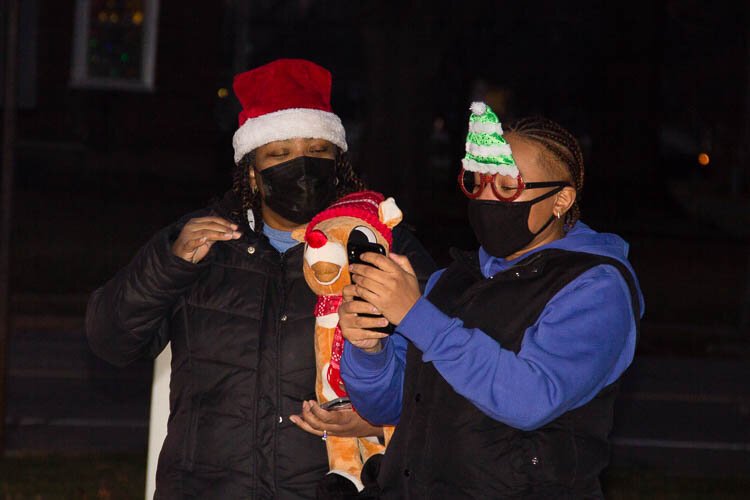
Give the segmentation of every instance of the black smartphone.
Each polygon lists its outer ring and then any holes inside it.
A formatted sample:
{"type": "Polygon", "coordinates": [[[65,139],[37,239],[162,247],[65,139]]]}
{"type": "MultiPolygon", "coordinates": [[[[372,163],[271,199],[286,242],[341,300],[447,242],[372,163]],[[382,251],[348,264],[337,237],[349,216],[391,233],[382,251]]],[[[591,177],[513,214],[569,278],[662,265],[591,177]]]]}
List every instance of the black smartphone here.
{"type": "MultiPolygon", "coordinates": [[[[349,241],[347,245],[347,253],[349,264],[359,264],[373,266],[371,264],[361,260],[361,255],[364,253],[371,252],[378,253],[385,256],[386,254],[385,248],[381,245],[377,243],[354,241],[349,241]]],[[[371,330],[386,334],[392,334],[395,329],[395,325],[389,323],[386,327],[371,328],[371,330]]],[[[358,313],[359,316],[368,317],[383,317],[380,315],[372,314],[358,313]]],[[[356,296],[355,296],[353,300],[365,300],[356,296]]]]}
{"type": "Polygon", "coordinates": [[[369,252],[378,253],[385,256],[386,254],[385,248],[381,245],[377,243],[354,241],[350,241],[347,245],[347,250],[348,260],[350,264],[357,264],[372,265],[361,260],[361,254],[369,252]]]}
{"type": "Polygon", "coordinates": [[[324,410],[330,411],[347,410],[352,408],[351,402],[348,397],[341,397],[326,402],[319,405],[324,410]]]}

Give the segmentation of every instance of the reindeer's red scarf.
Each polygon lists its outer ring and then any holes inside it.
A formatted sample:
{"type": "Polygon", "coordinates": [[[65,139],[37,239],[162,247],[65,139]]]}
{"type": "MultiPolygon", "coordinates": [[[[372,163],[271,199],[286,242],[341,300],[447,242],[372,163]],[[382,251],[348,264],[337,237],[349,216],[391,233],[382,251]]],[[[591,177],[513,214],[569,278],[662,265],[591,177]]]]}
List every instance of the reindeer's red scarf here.
{"type": "MultiPolygon", "coordinates": [[[[341,375],[340,370],[340,362],[343,354],[344,340],[341,330],[337,323],[332,344],[332,348],[330,364],[327,373],[327,379],[330,386],[340,398],[347,395],[341,375]]],[[[343,301],[343,297],[339,295],[324,295],[319,296],[314,311],[314,315],[316,318],[339,312],[337,311],[343,301]]]]}

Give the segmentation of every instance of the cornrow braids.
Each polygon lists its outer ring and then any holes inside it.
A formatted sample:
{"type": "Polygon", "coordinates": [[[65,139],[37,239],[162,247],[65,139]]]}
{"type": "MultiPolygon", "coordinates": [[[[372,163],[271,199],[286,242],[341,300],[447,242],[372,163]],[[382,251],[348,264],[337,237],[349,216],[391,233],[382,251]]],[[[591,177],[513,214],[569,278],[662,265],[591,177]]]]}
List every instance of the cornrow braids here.
{"type": "MultiPolygon", "coordinates": [[[[256,231],[260,229],[262,223],[261,208],[261,197],[258,191],[253,191],[250,182],[250,168],[254,167],[256,152],[250,150],[235,166],[233,173],[233,181],[232,190],[241,202],[241,206],[230,214],[235,223],[246,223],[248,210],[252,210],[255,216],[256,224],[256,231]]],[[[350,193],[367,189],[364,183],[354,172],[349,155],[337,148],[337,152],[335,160],[335,173],[338,179],[337,190],[337,199],[350,193]]]]}
{"type": "Polygon", "coordinates": [[[549,119],[541,117],[529,117],[518,120],[509,127],[508,131],[521,137],[541,145],[551,157],[552,161],[566,171],[576,191],[576,200],[571,208],[566,214],[564,224],[566,230],[571,229],[580,217],[581,212],[579,203],[584,185],[584,163],[581,148],[576,138],[568,131],[557,123],[549,119]]]}

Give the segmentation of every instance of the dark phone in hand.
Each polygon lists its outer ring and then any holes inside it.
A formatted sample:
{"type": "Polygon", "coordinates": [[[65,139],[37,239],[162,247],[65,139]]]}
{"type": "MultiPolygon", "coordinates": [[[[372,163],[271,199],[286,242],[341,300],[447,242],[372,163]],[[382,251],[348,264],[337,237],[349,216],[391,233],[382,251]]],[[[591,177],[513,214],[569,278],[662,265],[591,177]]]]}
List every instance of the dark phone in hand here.
{"type": "MultiPolygon", "coordinates": [[[[373,265],[361,260],[361,254],[369,252],[378,253],[385,256],[386,254],[385,248],[381,245],[377,243],[363,242],[354,242],[350,241],[347,245],[347,253],[349,264],[359,264],[371,266],[373,265]]],[[[371,330],[386,334],[392,334],[395,329],[395,325],[389,323],[386,327],[370,328],[371,330]]],[[[383,317],[380,315],[372,314],[358,313],[359,316],[368,317],[383,317]]],[[[356,295],[353,300],[365,300],[357,296],[356,295]]]]}
{"type": "Polygon", "coordinates": [[[341,397],[326,402],[319,405],[321,408],[328,411],[334,411],[347,409],[351,409],[351,403],[349,397],[341,397]]]}

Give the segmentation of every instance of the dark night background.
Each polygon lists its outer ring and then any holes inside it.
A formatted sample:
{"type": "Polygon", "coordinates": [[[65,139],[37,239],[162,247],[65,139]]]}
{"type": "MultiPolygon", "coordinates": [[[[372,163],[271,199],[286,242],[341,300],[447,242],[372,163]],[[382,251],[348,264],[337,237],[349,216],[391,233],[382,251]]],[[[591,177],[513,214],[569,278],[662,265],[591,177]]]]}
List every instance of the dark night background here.
{"type": "MultiPolygon", "coordinates": [[[[613,465],[604,479],[610,498],[738,498],[750,485],[750,229],[750,2],[639,0],[628,2],[479,1],[381,2],[235,0],[160,2],[156,44],[155,84],[152,92],[82,88],[71,85],[75,8],[74,0],[22,0],[10,263],[10,332],[7,351],[6,458],[0,461],[0,482],[9,492],[4,473],[40,477],[74,457],[84,467],[94,464],[103,470],[96,498],[126,482],[142,492],[151,368],[147,361],[119,371],[88,355],[82,325],[87,296],[123,266],[155,231],[187,212],[201,207],[231,186],[232,138],[239,108],[231,91],[232,75],[280,57],[307,57],[333,72],[333,107],[345,124],[355,168],[371,187],[395,197],[413,230],[442,265],[449,246],[476,246],[465,219],[465,203],[455,184],[472,99],[487,100],[503,120],[540,113],[568,127],[580,139],[587,160],[582,219],[597,230],[618,233],[631,243],[631,256],[647,301],[637,358],[626,377],[613,435],[613,465]],[[706,166],[698,162],[701,152],[710,159],[706,166]]],[[[3,27],[9,2],[3,2],[3,27]]]]}

